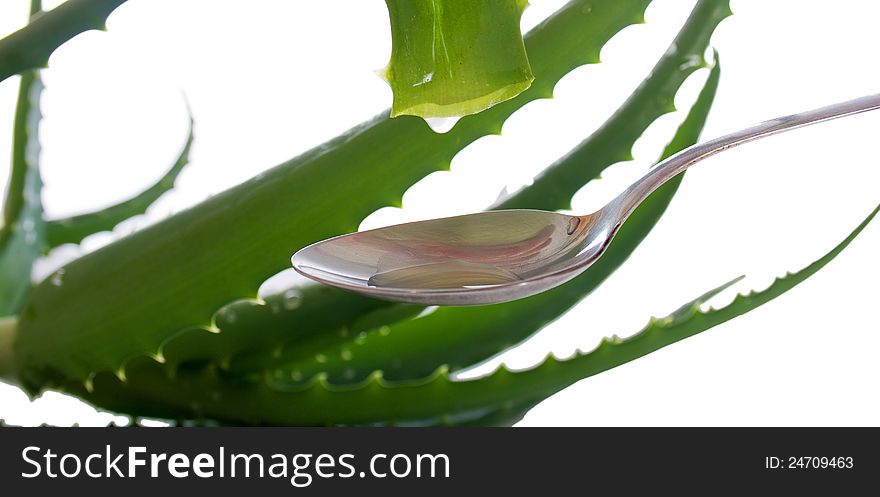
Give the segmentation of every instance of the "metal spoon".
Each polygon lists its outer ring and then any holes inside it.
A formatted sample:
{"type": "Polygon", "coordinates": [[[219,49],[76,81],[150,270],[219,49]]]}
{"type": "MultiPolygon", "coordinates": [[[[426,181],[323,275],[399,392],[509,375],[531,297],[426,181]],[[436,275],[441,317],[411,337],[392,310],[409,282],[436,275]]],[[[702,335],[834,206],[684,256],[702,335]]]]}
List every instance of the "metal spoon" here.
{"type": "Polygon", "coordinates": [[[512,210],[492,211],[398,225],[340,236],[313,244],[298,251],[292,258],[293,267],[303,275],[319,282],[383,299],[434,305],[470,305],[498,303],[527,297],[557,286],[580,274],[602,255],[620,227],[639,204],[661,185],[697,162],[734,146],[777,133],[828,120],[880,108],[879,94],[767,121],[689,148],[660,163],[604,207],[592,214],[576,216],[538,210],[512,210]]]}

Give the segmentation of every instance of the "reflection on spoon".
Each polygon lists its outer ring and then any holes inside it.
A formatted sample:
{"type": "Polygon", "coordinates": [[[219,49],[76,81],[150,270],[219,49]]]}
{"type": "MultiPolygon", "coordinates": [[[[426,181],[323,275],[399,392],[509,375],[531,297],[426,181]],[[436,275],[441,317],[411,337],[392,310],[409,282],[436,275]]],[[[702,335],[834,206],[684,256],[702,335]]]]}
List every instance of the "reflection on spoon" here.
{"type": "Polygon", "coordinates": [[[368,279],[368,285],[378,287],[425,289],[437,288],[450,289],[475,287],[515,282],[522,279],[511,271],[489,264],[485,264],[456,260],[424,264],[395,269],[376,273],[368,279]]]}
{"type": "Polygon", "coordinates": [[[503,302],[529,296],[559,285],[581,273],[603,254],[620,227],[639,204],[661,185],[698,161],[742,143],[814,123],[880,108],[880,95],[873,95],[765,122],[684,150],[659,164],[604,207],[591,214],[580,216],[533,210],[493,211],[405,224],[341,236],[313,244],[298,251],[292,258],[293,267],[302,274],[317,281],[383,299],[434,305],[471,305],[503,302]]]}

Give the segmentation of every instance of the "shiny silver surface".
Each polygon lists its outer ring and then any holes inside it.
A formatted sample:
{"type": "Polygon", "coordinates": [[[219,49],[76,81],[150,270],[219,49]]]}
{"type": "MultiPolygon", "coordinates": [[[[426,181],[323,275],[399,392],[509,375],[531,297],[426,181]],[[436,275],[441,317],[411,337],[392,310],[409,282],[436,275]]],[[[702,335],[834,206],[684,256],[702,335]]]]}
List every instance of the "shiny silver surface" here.
{"type": "Polygon", "coordinates": [[[300,273],[319,282],[389,300],[435,305],[474,305],[504,302],[530,296],[561,284],[580,274],[602,254],[621,225],[639,204],[661,185],[700,160],[737,145],[784,131],[844,116],[880,108],[880,95],[873,95],[769,121],[689,148],[663,161],[599,211],[585,216],[572,216],[551,212],[531,210],[492,211],[398,225],[331,238],[303,248],[292,257],[293,266],[300,273]]]}

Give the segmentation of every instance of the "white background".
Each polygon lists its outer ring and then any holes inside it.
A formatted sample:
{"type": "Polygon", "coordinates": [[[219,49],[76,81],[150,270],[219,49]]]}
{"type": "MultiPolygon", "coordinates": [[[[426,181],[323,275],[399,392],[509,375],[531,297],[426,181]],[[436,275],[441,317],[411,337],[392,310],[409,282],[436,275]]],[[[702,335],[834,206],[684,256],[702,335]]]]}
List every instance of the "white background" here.
{"type": "MultiPolygon", "coordinates": [[[[43,141],[44,203],[51,218],[86,211],[123,199],[157,178],[177,154],[186,130],[183,91],[191,102],[197,125],[191,166],[147,215],[86,241],[85,250],[92,250],[127,231],[181,209],[291,157],[390,106],[391,92],[372,72],[386,64],[391,44],[383,1],[203,0],[130,0],[109,18],[109,32],[84,33],[55,52],[45,72],[43,141]]],[[[664,219],[625,265],[599,290],[528,343],[502,358],[512,366],[527,367],[550,350],[561,356],[593,348],[604,334],[625,336],[639,330],[651,315],[663,316],[699,294],[742,273],[748,276],[734,290],[764,289],[776,275],[803,267],[835,245],[880,201],[880,111],[814,127],[745,146],[709,160],[690,171],[664,219]]],[[[577,383],[534,408],[520,425],[877,425],[880,335],[876,315],[880,223],[875,222],[834,262],[798,288],[754,312],[634,362],[577,383]]],[[[722,57],[723,73],[717,99],[703,136],[707,139],[757,121],[880,91],[879,41],[880,3],[873,1],[733,1],[735,16],[723,22],[712,40],[722,57]]],[[[451,171],[433,174],[406,193],[403,210],[386,208],[366,219],[364,227],[474,211],[489,205],[503,188],[516,189],[594,130],[635,87],[666,48],[694,2],[655,0],[646,12],[647,23],[622,30],[602,51],[602,64],[578,68],[558,83],[555,99],[530,103],[505,123],[503,135],[483,138],[456,156],[451,171]]],[[[681,111],[661,117],[635,146],[635,161],[616,165],[574,198],[575,212],[591,211],[641,174],[659,153],[688,109],[707,74],[705,69],[692,76],[675,100],[681,111]]],[[[0,383],[0,417],[13,424],[104,424],[114,417],[52,392],[32,403],[18,389],[0,383]]],[[[0,83],[0,150],[9,150],[17,77],[0,83]]],[[[25,23],[27,0],[5,0],[0,3],[0,33],[9,33],[25,23]]],[[[533,0],[523,20],[525,30],[563,4],[563,0],[533,0]]],[[[65,246],[54,261],[71,259],[80,249],[65,246]]],[[[9,153],[0,154],[0,174],[6,175],[9,153]]],[[[720,295],[712,304],[725,305],[733,291],[720,295]]]]}

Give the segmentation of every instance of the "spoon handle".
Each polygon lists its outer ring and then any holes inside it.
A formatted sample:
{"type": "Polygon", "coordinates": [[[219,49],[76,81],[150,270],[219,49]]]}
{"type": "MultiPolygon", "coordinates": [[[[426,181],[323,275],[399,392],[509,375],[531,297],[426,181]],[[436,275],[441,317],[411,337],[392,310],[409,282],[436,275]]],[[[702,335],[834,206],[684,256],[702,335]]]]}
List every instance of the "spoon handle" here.
{"type": "Polygon", "coordinates": [[[745,129],[702,143],[690,147],[668,158],[660,163],[611,202],[608,207],[612,209],[610,213],[619,219],[618,225],[622,223],[644,199],[663,184],[696,163],[715,154],[747,142],[786,131],[821,122],[880,108],[880,94],[874,94],[816,109],[768,120],[745,129]]]}

